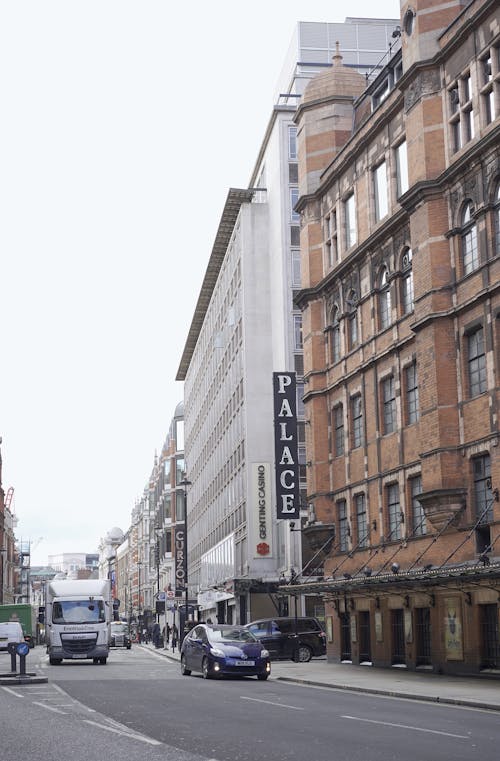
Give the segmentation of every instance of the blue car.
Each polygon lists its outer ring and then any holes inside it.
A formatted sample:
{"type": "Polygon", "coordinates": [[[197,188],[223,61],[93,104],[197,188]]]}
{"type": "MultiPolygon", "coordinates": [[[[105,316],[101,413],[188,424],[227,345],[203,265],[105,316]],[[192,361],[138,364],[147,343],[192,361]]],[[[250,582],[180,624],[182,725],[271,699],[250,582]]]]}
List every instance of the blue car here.
{"type": "Polygon", "coordinates": [[[243,626],[233,625],[218,625],[198,624],[184,638],[181,648],[181,673],[186,676],[190,675],[192,671],[200,671],[205,679],[227,675],[256,676],[260,680],[265,680],[269,677],[271,670],[269,653],[250,631],[243,626]]]}

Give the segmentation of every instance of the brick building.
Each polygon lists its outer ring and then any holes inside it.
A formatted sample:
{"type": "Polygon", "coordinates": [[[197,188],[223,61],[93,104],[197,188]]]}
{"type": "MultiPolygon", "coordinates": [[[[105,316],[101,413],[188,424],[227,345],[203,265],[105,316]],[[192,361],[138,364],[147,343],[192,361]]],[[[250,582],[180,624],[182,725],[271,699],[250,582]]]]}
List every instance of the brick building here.
{"type": "Polygon", "coordinates": [[[325,563],[325,580],[296,586],[296,593],[319,592],[326,602],[329,659],[379,665],[440,670],[452,673],[500,672],[500,465],[498,428],[500,317],[500,30],[497,1],[483,0],[437,4],[430,0],[401,2],[401,48],[371,83],[343,63],[339,49],[330,68],[309,82],[295,118],[298,130],[302,269],[302,289],[295,301],[303,311],[303,328],[308,500],[314,504],[317,520],[336,523],[335,546],[325,563]]]}

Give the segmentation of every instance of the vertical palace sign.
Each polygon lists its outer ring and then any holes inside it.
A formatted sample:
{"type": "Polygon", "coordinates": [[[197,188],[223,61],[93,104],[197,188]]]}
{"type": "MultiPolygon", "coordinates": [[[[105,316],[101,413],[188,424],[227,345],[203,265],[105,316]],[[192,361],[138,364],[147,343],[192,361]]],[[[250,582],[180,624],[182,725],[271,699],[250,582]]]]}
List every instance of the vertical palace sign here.
{"type": "Polygon", "coordinates": [[[273,373],[274,423],[275,439],[276,496],[277,502],[277,519],[298,519],[300,512],[298,447],[296,401],[296,372],[273,373]]]}

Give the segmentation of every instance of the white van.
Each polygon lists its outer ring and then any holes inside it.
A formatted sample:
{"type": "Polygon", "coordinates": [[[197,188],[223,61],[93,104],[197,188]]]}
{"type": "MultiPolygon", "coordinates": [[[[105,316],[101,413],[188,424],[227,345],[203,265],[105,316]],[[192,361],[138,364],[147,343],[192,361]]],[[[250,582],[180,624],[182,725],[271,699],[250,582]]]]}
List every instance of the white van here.
{"type": "Polygon", "coordinates": [[[17,643],[24,642],[24,635],[20,622],[10,621],[0,623],[0,651],[6,651],[9,643],[12,642],[17,643]]]}

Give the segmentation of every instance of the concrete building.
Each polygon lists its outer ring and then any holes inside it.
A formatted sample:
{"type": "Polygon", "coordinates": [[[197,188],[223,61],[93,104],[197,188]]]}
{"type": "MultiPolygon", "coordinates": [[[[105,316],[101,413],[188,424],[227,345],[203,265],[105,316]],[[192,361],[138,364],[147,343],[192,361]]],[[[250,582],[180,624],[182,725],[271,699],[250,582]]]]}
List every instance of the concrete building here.
{"type": "Polygon", "coordinates": [[[296,300],[303,316],[306,435],[308,497],[319,519],[337,524],[335,546],[325,565],[325,579],[293,590],[321,594],[327,602],[328,657],[333,660],[461,673],[500,673],[500,460],[498,449],[500,306],[500,28],[497,3],[489,0],[435,4],[425,0],[400,3],[402,46],[367,88],[365,80],[345,65],[339,49],[332,67],[307,85],[297,113],[302,265],[302,288],[296,300]]]}
{"type": "MultiPolygon", "coordinates": [[[[283,599],[276,595],[279,579],[300,577],[305,568],[300,531],[290,532],[290,521],[278,519],[276,509],[273,392],[273,372],[297,373],[299,511],[295,527],[315,517],[309,513],[306,484],[305,423],[302,404],[303,374],[301,313],[292,300],[300,285],[299,215],[294,208],[298,198],[297,131],[293,118],[306,81],[328,64],[339,35],[352,49],[352,66],[362,80],[386,56],[389,45],[399,46],[399,36],[393,37],[396,21],[350,20],[343,24],[299,23],[279,84],[276,100],[248,188],[229,191],[176,379],[185,381],[186,472],[191,483],[188,498],[189,593],[196,594],[204,615],[226,622],[245,622],[260,616],[287,612],[283,599]]],[[[301,602],[302,612],[322,616],[322,599],[312,595],[301,602]]],[[[322,574],[317,562],[306,570],[322,574]]]]}

